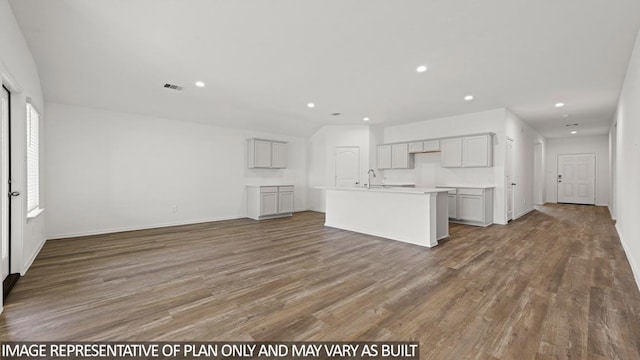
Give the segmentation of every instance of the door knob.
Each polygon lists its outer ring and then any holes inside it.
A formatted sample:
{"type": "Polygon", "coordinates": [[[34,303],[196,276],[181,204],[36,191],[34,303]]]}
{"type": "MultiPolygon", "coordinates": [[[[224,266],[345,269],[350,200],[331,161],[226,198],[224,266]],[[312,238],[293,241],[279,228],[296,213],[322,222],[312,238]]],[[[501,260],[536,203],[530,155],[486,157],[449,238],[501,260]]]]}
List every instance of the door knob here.
{"type": "Polygon", "coordinates": [[[9,192],[8,196],[9,195],[11,197],[16,197],[20,195],[20,193],[16,191],[12,192],[9,192]]]}
{"type": "Polygon", "coordinates": [[[510,184],[513,186],[514,186],[518,185],[515,183],[510,184]]]}

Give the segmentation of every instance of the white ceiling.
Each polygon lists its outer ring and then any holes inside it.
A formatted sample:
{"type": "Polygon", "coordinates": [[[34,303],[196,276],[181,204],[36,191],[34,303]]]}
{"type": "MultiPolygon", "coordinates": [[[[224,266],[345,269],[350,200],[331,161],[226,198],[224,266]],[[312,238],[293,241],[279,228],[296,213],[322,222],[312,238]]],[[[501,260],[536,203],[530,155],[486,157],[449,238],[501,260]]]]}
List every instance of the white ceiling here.
{"type": "Polygon", "coordinates": [[[605,134],[612,119],[636,33],[640,24],[640,1],[634,0],[309,0],[224,0],[11,0],[12,7],[37,62],[46,101],[65,103],[198,122],[307,136],[324,124],[363,124],[362,117],[370,117],[372,124],[398,124],[503,107],[509,108],[547,137],[569,136],[565,123],[579,123],[579,135],[605,134]],[[162,88],[165,82],[184,86],[182,93],[162,88]],[[414,71],[419,64],[428,65],[429,71],[420,74],[414,71]],[[197,79],[207,83],[201,90],[193,85],[197,79]],[[476,100],[465,103],[464,95],[473,94],[476,100]],[[555,102],[567,103],[564,109],[555,109],[555,102]],[[307,102],[315,102],[316,108],[306,108],[307,102]],[[339,118],[328,115],[340,111],[339,118]]]}

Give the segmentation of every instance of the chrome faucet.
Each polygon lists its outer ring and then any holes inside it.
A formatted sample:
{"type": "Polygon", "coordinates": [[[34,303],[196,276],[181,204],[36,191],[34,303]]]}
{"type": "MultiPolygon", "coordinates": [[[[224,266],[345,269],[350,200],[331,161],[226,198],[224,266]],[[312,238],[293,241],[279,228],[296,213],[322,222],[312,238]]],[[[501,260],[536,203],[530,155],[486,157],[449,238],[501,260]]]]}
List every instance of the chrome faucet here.
{"type": "Polygon", "coordinates": [[[368,172],[368,178],[367,189],[370,189],[371,185],[372,177],[375,178],[376,176],[375,171],[373,169],[369,169],[368,172]]]}

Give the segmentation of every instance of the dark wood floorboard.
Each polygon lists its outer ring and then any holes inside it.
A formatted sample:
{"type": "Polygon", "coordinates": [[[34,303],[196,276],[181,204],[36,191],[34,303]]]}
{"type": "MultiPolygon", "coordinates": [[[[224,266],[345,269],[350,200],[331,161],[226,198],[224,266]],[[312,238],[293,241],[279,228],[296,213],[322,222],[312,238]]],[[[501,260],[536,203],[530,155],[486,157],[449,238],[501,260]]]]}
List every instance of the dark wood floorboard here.
{"type": "Polygon", "coordinates": [[[170,340],[420,340],[422,359],[640,359],[640,294],[606,207],[567,205],[546,205],[506,226],[475,227],[452,224],[451,237],[432,249],[325,227],[323,214],[311,212],[296,213],[293,218],[256,221],[245,219],[78,238],[48,241],[25,277],[15,287],[0,318],[0,340],[170,340]]]}

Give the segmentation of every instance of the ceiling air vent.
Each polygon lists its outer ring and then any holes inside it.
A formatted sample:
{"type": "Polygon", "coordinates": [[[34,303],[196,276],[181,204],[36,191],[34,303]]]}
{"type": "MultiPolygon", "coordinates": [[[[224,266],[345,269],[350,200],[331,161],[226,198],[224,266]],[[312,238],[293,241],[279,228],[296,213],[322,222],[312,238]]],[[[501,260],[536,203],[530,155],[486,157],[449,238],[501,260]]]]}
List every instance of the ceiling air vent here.
{"type": "Polygon", "coordinates": [[[580,126],[579,125],[578,123],[573,123],[575,124],[565,124],[566,127],[580,126]]]}
{"type": "Polygon", "coordinates": [[[342,114],[338,112],[334,112],[336,113],[332,113],[329,115],[335,116],[339,116],[342,114]]]}
{"type": "Polygon", "coordinates": [[[183,87],[177,85],[166,83],[164,84],[164,88],[166,88],[181,91],[179,90],[183,90],[183,87]]]}

